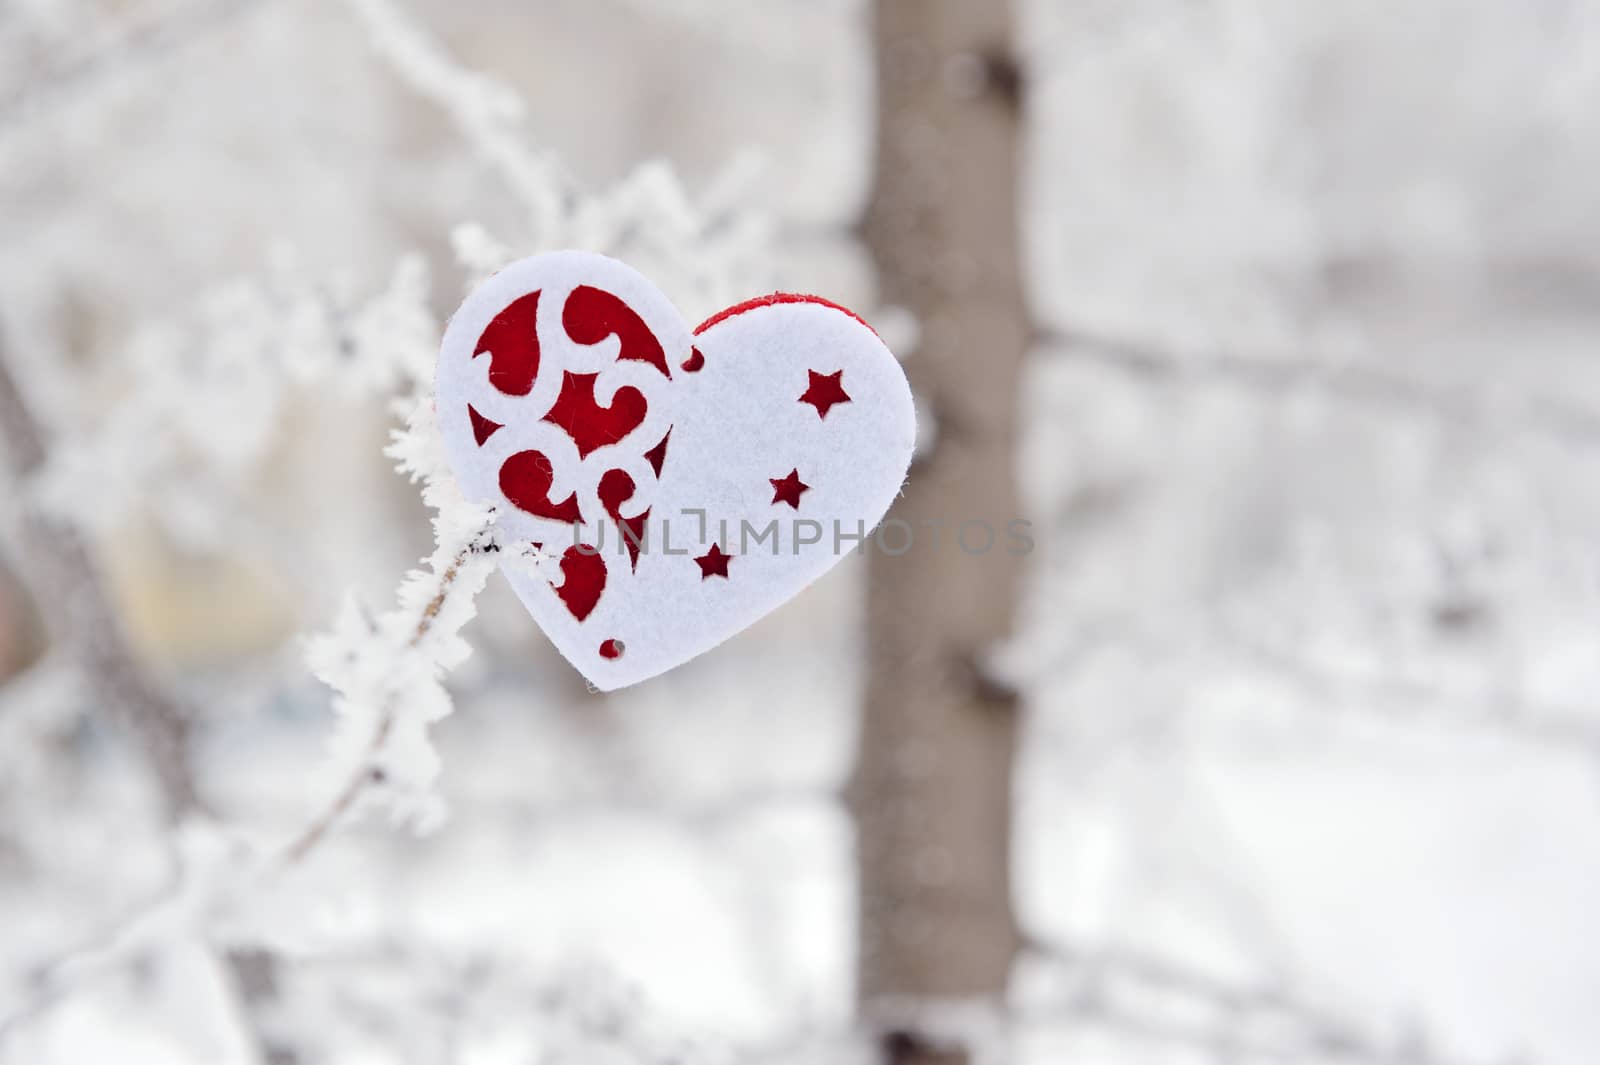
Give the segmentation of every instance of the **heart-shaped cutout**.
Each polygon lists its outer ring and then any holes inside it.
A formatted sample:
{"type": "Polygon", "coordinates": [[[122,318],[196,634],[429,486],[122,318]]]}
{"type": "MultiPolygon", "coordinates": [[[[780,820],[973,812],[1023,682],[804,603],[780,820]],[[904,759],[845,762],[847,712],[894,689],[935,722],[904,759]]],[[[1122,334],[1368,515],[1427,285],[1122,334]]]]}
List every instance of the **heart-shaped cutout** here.
{"type": "Polygon", "coordinates": [[[447,325],[437,372],[437,411],[450,461],[468,499],[497,504],[499,526],[508,538],[538,545],[553,562],[536,573],[511,562],[502,567],[517,593],[560,652],[599,689],[611,690],[647,679],[706,652],[786,601],[866,541],[902,485],[912,452],[916,427],[909,387],[897,362],[872,329],[854,313],[815,297],[776,294],[728,308],[691,332],[668,300],[645,278],[621,262],[585,252],[558,252],[518,261],[493,276],[468,297],[447,325]]]}

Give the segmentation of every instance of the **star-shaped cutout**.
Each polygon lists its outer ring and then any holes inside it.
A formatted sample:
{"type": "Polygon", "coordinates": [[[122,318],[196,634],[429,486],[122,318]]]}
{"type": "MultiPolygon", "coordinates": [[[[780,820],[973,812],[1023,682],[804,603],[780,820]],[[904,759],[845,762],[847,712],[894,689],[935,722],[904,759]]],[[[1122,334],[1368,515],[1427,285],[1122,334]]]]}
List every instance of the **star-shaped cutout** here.
{"type": "Polygon", "coordinates": [[[774,488],[773,504],[786,503],[797,510],[801,495],[811,487],[800,480],[797,469],[793,469],[789,474],[782,478],[768,479],[774,488]]]}
{"type": "Polygon", "coordinates": [[[820,417],[825,417],[832,406],[839,403],[850,402],[851,398],[842,388],[842,370],[825,375],[809,369],[809,384],[807,390],[799,398],[799,402],[812,404],[817,410],[820,417]]]}
{"type": "Polygon", "coordinates": [[[701,569],[702,581],[712,576],[728,577],[728,564],[732,557],[722,552],[719,545],[714,543],[708,553],[694,559],[701,569]]]}

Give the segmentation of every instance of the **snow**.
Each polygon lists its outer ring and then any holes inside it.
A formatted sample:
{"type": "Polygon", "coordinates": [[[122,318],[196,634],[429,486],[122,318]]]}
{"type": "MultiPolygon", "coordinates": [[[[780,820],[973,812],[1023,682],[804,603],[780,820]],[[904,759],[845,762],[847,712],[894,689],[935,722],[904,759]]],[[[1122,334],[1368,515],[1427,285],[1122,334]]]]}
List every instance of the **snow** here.
{"type": "MultiPolygon", "coordinates": [[[[69,664],[49,659],[0,687],[0,1062],[246,1062],[251,1050],[218,951],[267,945],[285,959],[280,997],[248,1022],[304,1040],[327,1062],[847,1062],[861,1057],[850,1030],[855,905],[845,787],[862,673],[862,567],[854,559],[719,651],[639,688],[600,699],[566,669],[492,571],[490,516],[450,497],[425,396],[443,315],[470,286],[518,255],[573,242],[624,258],[660,282],[690,321],[755,292],[792,287],[871,307],[871,268],[849,228],[870,180],[871,76],[865,2],[838,0],[797,12],[727,0],[574,0],[493,11],[432,3],[224,5],[225,12],[80,1],[15,5],[0,16],[0,307],[9,350],[58,437],[50,468],[0,512],[35,502],[96,534],[137,641],[196,710],[209,816],[170,831],[137,765],[69,664]],[[173,20],[158,46],[135,58],[120,19],[173,20]],[[290,862],[284,852],[329,813],[327,831],[290,862]],[[162,624],[200,604],[221,623],[162,624]]],[[[1026,234],[1031,296],[1045,334],[1029,366],[1017,467],[1038,541],[1018,631],[995,661],[1027,694],[1018,796],[1017,905],[1031,945],[1013,987],[1009,1062],[1430,1061],[1589,1065],[1600,1042],[1595,1012],[1600,640],[1594,312],[1596,17],[1589,4],[1209,2],[1022,4],[1030,87],[1026,234]]],[[[982,1003],[936,1016],[935,1029],[1005,1045],[982,1003]]],[[[922,326],[893,309],[880,320],[908,349],[922,326]]]]}

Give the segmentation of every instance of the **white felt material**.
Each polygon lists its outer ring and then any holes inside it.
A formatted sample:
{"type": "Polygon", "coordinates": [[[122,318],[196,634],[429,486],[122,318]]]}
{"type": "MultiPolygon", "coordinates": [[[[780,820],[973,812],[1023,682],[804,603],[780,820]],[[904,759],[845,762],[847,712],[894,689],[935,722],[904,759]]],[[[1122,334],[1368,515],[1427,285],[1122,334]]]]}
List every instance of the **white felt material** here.
{"type": "Polygon", "coordinates": [[[509,561],[502,567],[521,599],[561,653],[600,690],[611,690],[648,679],[714,647],[789,599],[857,547],[856,534],[874,529],[903,483],[914,445],[915,421],[910,390],[899,364],[871,329],[843,310],[816,301],[750,305],[693,336],[675,309],[647,279],[620,262],[585,252],[558,252],[518,261],[493,276],[469,296],[447,325],[437,372],[438,415],[450,461],[468,499],[496,503],[505,542],[538,541],[557,556],[574,543],[602,544],[606,584],[593,611],[580,621],[555,591],[564,578],[553,563],[536,572],[509,561]],[[575,441],[562,429],[544,420],[561,388],[564,372],[597,373],[595,399],[605,407],[624,384],[643,392],[649,408],[640,427],[580,459],[575,441]],[[616,359],[620,344],[615,334],[589,347],[568,338],[561,315],[568,297],[580,284],[600,288],[621,298],[646,322],[665,351],[671,380],[643,361],[616,359]],[[538,375],[528,396],[506,396],[489,383],[490,353],[473,356],[483,330],[511,301],[540,290],[537,330],[541,349],[538,375]],[[500,492],[499,469],[510,455],[532,448],[549,457],[554,473],[553,502],[575,492],[586,523],[578,529],[521,511],[500,492]],[[600,479],[613,468],[627,472],[637,487],[620,511],[626,519],[651,509],[645,544],[634,567],[598,497],[600,479]],[[825,415],[801,400],[814,372],[838,378],[850,401],[832,405],[825,415]],[[796,508],[774,500],[773,482],[795,471],[807,487],[796,508]],[[728,577],[704,576],[697,559],[714,543],[729,556],[728,577]],[[503,427],[477,444],[467,405],[503,427]],[[645,456],[671,430],[660,478],[645,456]],[[704,358],[698,373],[681,369],[696,348],[704,358]],[[620,657],[601,655],[607,640],[622,644],[620,657]],[[776,518],[776,536],[756,541],[776,518]]]}

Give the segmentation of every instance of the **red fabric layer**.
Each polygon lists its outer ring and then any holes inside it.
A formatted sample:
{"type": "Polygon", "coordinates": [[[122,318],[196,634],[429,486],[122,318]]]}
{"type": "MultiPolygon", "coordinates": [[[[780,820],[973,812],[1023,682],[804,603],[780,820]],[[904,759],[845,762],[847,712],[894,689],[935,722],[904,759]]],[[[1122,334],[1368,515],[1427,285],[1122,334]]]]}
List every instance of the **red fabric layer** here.
{"type": "Polygon", "coordinates": [[[627,385],[617,390],[610,407],[601,407],[595,399],[595,384],[598,374],[576,374],[565,370],[561,389],[556,401],[542,420],[559,426],[572,437],[582,458],[600,447],[620,440],[643,422],[647,411],[647,400],[638,389],[627,385]]]}
{"type": "Polygon", "coordinates": [[[609,292],[590,286],[579,286],[568,299],[563,312],[563,324],[570,338],[579,344],[594,345],[615,334],[621,341],[618,359],[643,361],[656,367],[667,377],[671,376],[661,344],[645,322],[626,302],[609,292]]]}
{"type": "Polygon", "coordinates": [[[499,482],[502,493],[516,506],[527,513],[568,523],[574,523],[583,521],[575,492],[557,504],[550,500],[549,493],[554,477],[551,461],[541,452],[530,450],[517,453],[509,457],[500,469],[499,482]]]}
{"type": "Polygon", "coordinates": [[[829,374],[822,374],[810,369],[807,389],[797,400],[802,403],[807,403],[814,406],[820,417],[825,418],[832,406],[842,403],[851,402],[851,398],[842,387],[842,370],[829,374]]]}
{"type": "Polygon", "coordinates": [[[780,292],[742,302],[717,313],[704,321],[694,331],[695,335],[699,335],[718,323],[732,317],[760,307],[780,304],[801,303],[812,303],[826,306],[846,314],[868,328],[873,329],[862,317],[849,309],[824,298],[811,295],[780,292]]]}
{"type": "Polygon", "coordinates": [[[636,517],[626,519],[621,513],[621,505],[634,495],[637,486],[632,477],[623,470],[613,469],[603,475],[597,487],[597,493],[605,510],[617,525],[632,565],[636,569],[638,559],[650,512],[649,507],[636,517]]]}
{"type": "Polygon", "coordinates": [[[671,431],[670,426],[667,432],[659,443],[646,452],[644,456],[651,465],[657,477],[660,478],[666,455],[668,442],[670,438],[671,431]]]}
{"type": "Polygon", "coordinates": [[[728,567],[732,557],[722,552],[720,546],[714,543],[708,553],[695,559],[701,570],[703,580],[713,576],[728,578],[728,567]]]}
{"type": "Polygon", "coordinates": [[[798,510],[801,495],[805,492],[810,490],[810,486],[800,480],[797,468],[782,478],[775,478],[769,479],[774,491],[772,504],[785,503],[798,510]]]}
{"type": "Polygon", "coordinates": [[[503,309],[491,322],[481,335],[473,357],[490,352],[491,364],[488,378],[491,385],[505,394],[520,396],[530,393],[538,371],[540,351],[536,325],[540,291],[535,291],[517,299],[503,309]]]}
{"type": "Polygon", "coordinates": [[[469,403],[468,407],[472,430],[476,443],[481,447],[494,432],[503,427],[501,423],[495,422],[483,416],[473,407],[469,403]]]}
{"type": "Polygon", "coordinates": [[[555,590],[575,618],[581,622],[592,612],[604,589],[606,581],[606,569],[604,561],[593,547],[574,545],[567,548],[560,563],[563,579],[562,585],[555,590]]]}

